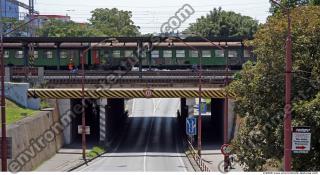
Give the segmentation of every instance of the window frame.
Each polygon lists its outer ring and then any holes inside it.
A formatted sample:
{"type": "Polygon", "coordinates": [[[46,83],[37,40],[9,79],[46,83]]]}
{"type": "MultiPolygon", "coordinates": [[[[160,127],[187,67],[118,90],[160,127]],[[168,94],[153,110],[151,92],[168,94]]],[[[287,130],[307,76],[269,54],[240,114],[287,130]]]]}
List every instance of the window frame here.
{"type": "Polygon", "coordinates": [[[236,58],[240,55],[238,55],[238,51],[236,50],[228,50],[228,58],[236,58]],[[234,55],[230,54],[233,53],[232,52],[236,54],[234,55]]]}
{"type": "Polygon", "coordinates": [[[225,57],[224,50],[218,49],[217,49],[213,52],[215,53],[215,57],[220,58],[221,58],[225,57]],[[221,55],[222,55],[222,56],[221,57],[221,55]]]}
{"type": "Polygon", "coordinates": [[[206,58],[211,58],[212,56],[211,50],[201,50],[201,57],[206,58]],[[210,54],[208,55],[204,54],[204,52],[208,52],[210,54]]]}
{"type": "Polygon", "coordinates": [[[15,51],[15,58],[18,59],[23,59],[24,57],[24,51],[22,50],[19,50],[15,51]]]}
{"type": "Polygon", "coordinates": [[[197,50],[189,50],[189,57],[194,58],[199,58],[199,51],[197,50]],[[195,51],[196,53],[197,51],[197,56],[195,56],[193,55],[195,51]]]}
{"type": "Polygon", "coordinates": [[[173,51],[171,50],[163,50],[163,57],[166,58],[172,58],[173,56],[173,51]],[[167,56],[168,52],[170,52],[170,56],[167,56]]]}
{"type": "Polygon", "coordinates": [[[176,58],[185,58],[186,57],[186,53],[185,50],[176,50],[176,58]],[[183,51],[183,56],[181,55],[178,54],[182,54],[182,53],[178,53],[178,51],[183,51]]]}
{"type": "Polygon", "coordinates": [[[160,51],[159,50],[153,50],[153,51],[151,51],[151,58],[160,58],[160,51]],[[157,52],[157,54],[156,55],[154,55],[154,52],[157,52]],[[156,57],[157,56],[157,57],[156,57]]]}

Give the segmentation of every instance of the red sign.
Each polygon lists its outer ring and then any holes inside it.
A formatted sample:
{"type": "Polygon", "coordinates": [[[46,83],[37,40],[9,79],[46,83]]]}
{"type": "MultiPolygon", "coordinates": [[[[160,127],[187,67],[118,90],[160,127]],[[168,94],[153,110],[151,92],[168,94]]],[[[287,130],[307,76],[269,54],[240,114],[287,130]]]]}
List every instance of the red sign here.
{"type": "Polygon", "coordinates": [[[221,147],[221,153],[226,156],[230,155],[231,151],[231,145],[227,144],[223,144],[221,147]]]}
{"type": "Polygon", "coordinates": [[[146,89],[145,92],[145,97],[150,98],[152,95],[152,90],[150,89],[146,89]]]}

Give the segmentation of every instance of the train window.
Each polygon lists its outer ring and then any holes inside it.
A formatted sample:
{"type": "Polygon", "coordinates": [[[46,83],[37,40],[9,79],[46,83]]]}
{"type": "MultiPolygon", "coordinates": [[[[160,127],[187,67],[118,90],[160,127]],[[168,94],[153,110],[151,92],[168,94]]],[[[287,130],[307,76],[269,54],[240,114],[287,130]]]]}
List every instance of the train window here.
{"type": "Polygon", "coordinates": [[[163,57],[166,58],[172,58],[172,50],[164,50],[163,53],[163,57]]]}
{"type": "Polygon", "coordinates": [[[211,51],[209,50],[202,50],[202,57],[206,58],[210,58],[211,56],[211,51]]]}
{"type": "Polygon", "coordinates": [[[159,58],[160,57],[160,53],[159,50],[155,50],[151,52],[151,57],[154,58],[159,58]]]}
{"type": "Polygon", "coordinates": [[[4,58],[9,58],[10,54],[9,56],[10,52],[8,51],[4,51],[4,58]]]}
{"type": "Polygon", "coordinates": [[[185,57],[185,50],[176,50],[176,57],[180,58],[185,57]]]}
{"type": "Polygon", "coordinates": [[[64,59],[68,57],[66,56],[68,56],[66,51],[61,51],[60,54],[60,58],[64,59]]]}
{"type": "Polygon", "coordinates": [[[199,52],[196,50],[189,50],[189,56],[194,58],[198,58],[199,56],[199,52]]]}
{"type": "Polygon", "coordinates": [[[249,50],[244,50],[244,56],[245,58],[249,58],[251,55],[249,50]]]}
{"type": "Polygon", "coordinates": [[[113,58],[120,58],[121,54],[120,50],[113,50],[112,55],[113,58]]]}
{"type": "Polygon", "coordinates": [[[50,59],[53,58],[53,52],[51,51],[47,51],[45,52],[46,58],[50,59]]]}
{"type": "Polygon", "coordinates": [[[224,51],[222,50],[215,50],[215,57],[224,57],[224,51]]]}
{"type": "Polygon", "coordinates": [[[228,53],[228,57],[232,58],[233,57],[238,57],[237,51],[235,50],[229,50],[228,53]]]}
{"type": "Polygon", "coordinates": [[[131,57],[135,56],[133,54],[133,50],[125,50],[124,55],[126,58],[131,57]]]}
{"type": "Polygon", "coordinates": [[[24,56],[24,52],[20,50],[21,51],[16,51],[15,56],[15,58],[23,58],[24,56]]]}

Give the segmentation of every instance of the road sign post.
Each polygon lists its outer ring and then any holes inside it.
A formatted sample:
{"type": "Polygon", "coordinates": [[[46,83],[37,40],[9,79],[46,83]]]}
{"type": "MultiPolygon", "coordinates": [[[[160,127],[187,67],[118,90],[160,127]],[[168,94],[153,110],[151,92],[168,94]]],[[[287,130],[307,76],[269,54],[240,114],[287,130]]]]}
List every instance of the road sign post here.
{"type": "Polygon", "coordinates": [[[307,153],[310,151],[311,139],[311,128],[309,127],[303,126],[305,127],[293,127],[292,138],[292,149],[293,153],[307,153]]]}
{"type": "Polygon", "coordinates": [[[196,126],[197,122],[197,119],[193,117],[188,117],[186,120],[186,131],[187,135],[192,136],[197,135],[197,124],[196,126]]]}

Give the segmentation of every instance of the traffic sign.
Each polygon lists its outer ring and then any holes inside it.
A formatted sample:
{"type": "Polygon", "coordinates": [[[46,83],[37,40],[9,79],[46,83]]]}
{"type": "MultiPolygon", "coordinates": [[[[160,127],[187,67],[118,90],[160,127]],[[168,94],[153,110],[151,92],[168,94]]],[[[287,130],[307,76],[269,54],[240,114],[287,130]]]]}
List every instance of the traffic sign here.
{"type": "Polygon", "coordinates": [[[227,144],[223,144],[221,147],[221,153],[226,156],[230,155],[231,151],[232,150],[231,145],[227,144]]]}
{"type": "MultiPolygon", "coordinates": [[[[90,135],[90,126],[85,126],[85,133],[86,135],[90,135]]],[[[82,125],[78,125],[78,134],[82,134],[82,125]]]]}
{"type": "Polygon", "coordinates": [[[310,127],[293,127],[292,140],[292,151],[295,153],[307,153],[310,151],[311,139],[311,131],[310,127]]]}
{"type": "Polygon", "coordinates": [[[205,102],[201,102],[199,105],[199,106],[198,110],[199,108],[202,114],[204,113],[204,115],[207,111],[207,103],[205,102]]]}
{"type": "Polygon", "coordinates": [[[186,119],[186,131],[187,135],[197,135],[197,127],[196,122],[197,124],[197,119],[193,117],[190,117],[186,119]]]}
{"type": "Polygon", "coordinates": [[[152,90],[149,88],[145,90],[145,97],[150,98],[152,95],[152,90]]]}

